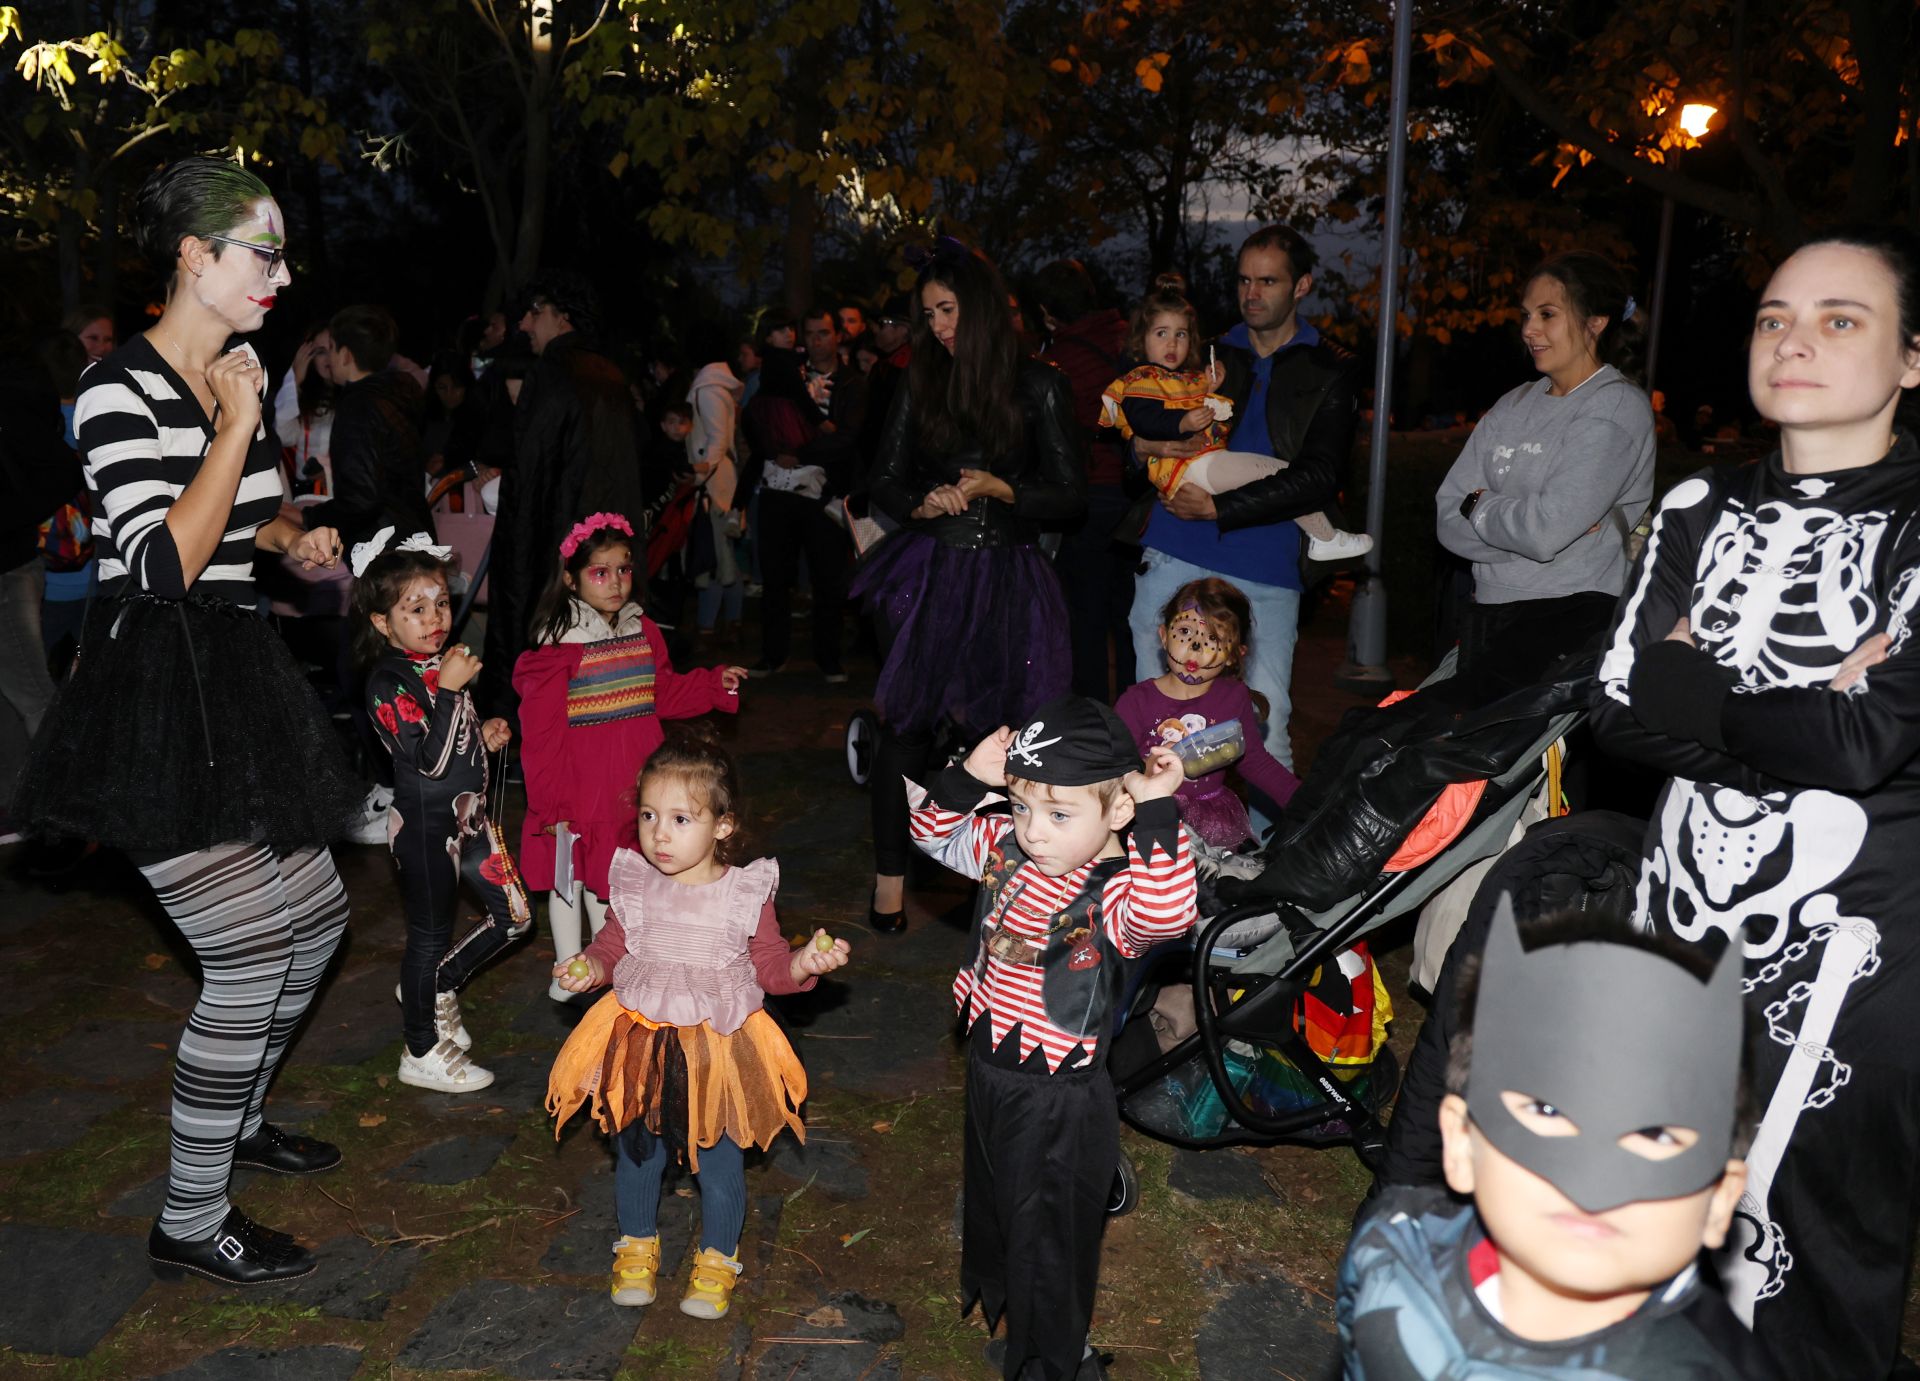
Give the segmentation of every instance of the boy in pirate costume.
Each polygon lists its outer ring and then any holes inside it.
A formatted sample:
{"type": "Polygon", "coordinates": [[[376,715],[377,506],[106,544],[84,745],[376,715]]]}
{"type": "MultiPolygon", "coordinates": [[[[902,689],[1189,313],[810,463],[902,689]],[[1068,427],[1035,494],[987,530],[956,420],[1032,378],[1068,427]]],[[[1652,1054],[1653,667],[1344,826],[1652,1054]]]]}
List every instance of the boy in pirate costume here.
{"type": "Polygon", "coordinates": [[[1467,1204],[1434,1187],[1390,1187],[1363,1215],[1340,1268],[1338,1314],[1348,1381],[1432,1381],[1440,1377],[1560,1381],[1767,1381],[1782,1375],[1701,1270],[1698,1257],[1721,1246],[1747,1178],[1740,1081],[1742,1028],[1740,956],[1732,949],[1711,965],[1693,950],[1573,915],[1538,923],[1524,949],[1509,900],[1502,898],[1477,974],[1463,974],[1462,1021],[1452,1041],[1440,1118],[1447,1183],[1467,1204]]]}
{"type": "Polygon", "coordinates": [[[1017,733],[1004,726],[915,794],[910,832],[923,852],[983,885],[976,904],[972,961],[958,973],[953,994],[968,1035],[962,1295],[966,1310],[979,1299],[991,1327],[1008,1320],[1004,1377],[1060,1381],[1104,1375],[1086,1342],[1094,1301],[1105,1210],[1118,1159],[1118,1108],[1104,1064],[1124,961],[1187,931],[1195,921],[1196,882],[1189,842],[1172,797],[1185,775],[1171,749],[1157,750],[1143,771],[1131,734],[1110,708],[1087,698],[1067,698],[1048,705],[1017,733]],[[1011,814],[979,813],[1004,792],[1011,814]]]}

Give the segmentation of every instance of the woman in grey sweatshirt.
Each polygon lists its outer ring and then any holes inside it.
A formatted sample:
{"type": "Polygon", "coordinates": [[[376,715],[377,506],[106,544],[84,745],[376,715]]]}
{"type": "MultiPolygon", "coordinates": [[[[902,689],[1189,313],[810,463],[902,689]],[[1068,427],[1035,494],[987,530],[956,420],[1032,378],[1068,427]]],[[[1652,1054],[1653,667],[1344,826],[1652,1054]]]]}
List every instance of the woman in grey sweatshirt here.
{"type": "Polygon", "coordinates": [[[1581,250],[1547,259],[1530,276],[1523,299],[1522,340],[1542,377],[1505,394],[1479,422],[1437,493],[1438,539],[1451,551],[1473,563],[1474,595],[1461,637],[1459,675],[1479,699],[1532,681],[1558,658],[1596,638],[1607,626],[1628,578],[1626,536],[1651,503],[1655,452],[1653,412],[1646,394],[1621,369],[1632,369],[1639,328],[1623,275],[1609,260],[1581,250]]]}

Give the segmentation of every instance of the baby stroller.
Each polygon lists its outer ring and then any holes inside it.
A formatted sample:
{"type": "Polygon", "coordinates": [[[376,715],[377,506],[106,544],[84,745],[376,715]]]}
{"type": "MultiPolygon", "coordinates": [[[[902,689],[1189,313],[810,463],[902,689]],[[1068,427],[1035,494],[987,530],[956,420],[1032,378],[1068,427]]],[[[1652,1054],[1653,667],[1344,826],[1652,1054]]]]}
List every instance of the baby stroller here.
{"type": "MultiPolygon", "coordinates": [[[[1596,661],[1586,654],[1555,666],[1542,681],[1476,709],[1460,710],[1447,697],[1452,657],[1410,698],[1348,713],[1290,805],[1281,833],[1262,851],[1258,876],[1204,881],[1196,939],[1158,947],[1131,965],[1109,1061],[1123,1119],[1154,1138],[1192,1150],[1246,1144],[1351,1142],[1369,1168],[1381,1159],[1386,1137],[1379,1116],[1397,1090],[1397,1066],[1384,1044],[1389,1005],[1362,937],[1389,921],[1415,911],[1473,864],[1504,851],[1530,801],[1544,790],[1557,797],[1558,744],[1584,717],[1596,661]],[[1191,985],[1193,1030],[1169,1041],[1146,1020],[1168,985],[1191,985]]],[[[1129,1212],[1137,1190],[1124,1163],[1108,1211],[1129,1212]]]]}

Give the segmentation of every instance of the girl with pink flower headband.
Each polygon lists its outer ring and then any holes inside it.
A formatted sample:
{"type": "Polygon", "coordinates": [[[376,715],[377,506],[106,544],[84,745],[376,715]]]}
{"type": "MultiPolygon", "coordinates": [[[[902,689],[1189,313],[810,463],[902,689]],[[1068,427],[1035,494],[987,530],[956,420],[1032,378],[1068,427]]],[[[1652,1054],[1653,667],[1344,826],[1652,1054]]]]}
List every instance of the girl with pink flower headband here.
{"type": "MultiPolygon", "coordinates": [[[[736,711],[745,668],[727,665],[677,673],[669,661],[664,637],[636,599],[635,563],[645,550],[625,516],[600,511],[576,523],[562,540],[553,574],[532,615],[533,647],[517,659],[512,679],[517,694],[528,807],[518,855],[527,887],[551,892],[548,907],[558,964],[570,960],[604,923],[609,892],[608,869],[617,848],[633,846],[634,812],[628,803],[643,765],[664,740],[660,720],[736,711]]],[[[563,1003],[572,996],[555,981],[548,996],[563,1003]]]]}

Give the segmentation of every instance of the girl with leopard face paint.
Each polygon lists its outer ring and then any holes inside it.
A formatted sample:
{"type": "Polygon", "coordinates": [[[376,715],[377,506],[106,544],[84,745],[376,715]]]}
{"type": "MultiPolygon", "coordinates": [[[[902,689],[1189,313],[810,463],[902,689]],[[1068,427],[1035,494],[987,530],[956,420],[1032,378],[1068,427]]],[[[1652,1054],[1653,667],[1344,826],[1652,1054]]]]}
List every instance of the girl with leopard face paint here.
{"type": "Polygon", "coordinates": [[[1671,774],[1648,833],[1636,902],[1643,924],[1691,942],[1742,947],[1755,1097],[1765,1109],[1721,1270],[1729,1301],[1789,1376],[1887,1376],[1898,1362],[1910,1248],[1910,1207],[1920,1195],[1920,1054],[1909,1034],[1920,987],[1920,942],[1910,921],[1912,860],[1920,845],[1920,652],[1909,644],[1920,587],[1920,445],[1894,422],[1903,391],[1920,386],[1920,255],[1910,243],[1872,228],[1815,241],[1783,261],[1760,297],[1749,345],[1749,382],[1756,410],[1779,427],[1780,449],[1754,467],[1700,472],[1664,495],[1602,663],[1593,726],[1602,745],[1671,774]]]}
{"type": "Polygon", "coordinates": [[[1138,742],[1143,755],[1170,745],[1186,760],[1188,779],[1176,794],[1184,823],[1201,842],[1227,851],[1253,841],[1245,805],[1228,785],[1226,768],[1233,764],[1248,784],[1282,807],[1298,787],[1298,780],[1266,747],[1259,723],[1266,716],[1241,677],[1253,630],[1249,603],[1242,592],[1226,581],[1210,577],[1183,585],[1164,607],[1158,632],[1167,668],[1160,676],[1136,684],[1122,695],[1115,708],[1138,742]]]}

